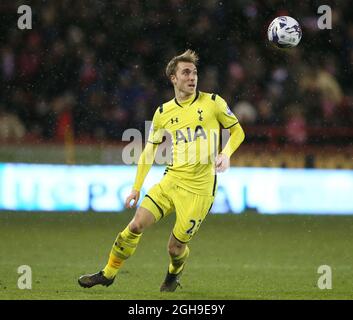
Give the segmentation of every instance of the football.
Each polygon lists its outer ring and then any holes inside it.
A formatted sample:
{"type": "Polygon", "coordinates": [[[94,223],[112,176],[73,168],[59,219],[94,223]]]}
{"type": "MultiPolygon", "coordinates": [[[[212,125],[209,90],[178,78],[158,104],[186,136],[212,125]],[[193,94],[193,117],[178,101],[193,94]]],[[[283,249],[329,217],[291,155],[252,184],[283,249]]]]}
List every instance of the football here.
{"type": "Polygon", "coordinates": [[[298,45],[301,39],[302,35],[302,31],[300,26],[298,22],[294,18],[287,16],[281,16],[274,19],[271,23],[268,28],[268,40],[274,45],[279,48],[289,48],[294,47],[298,45]]]}

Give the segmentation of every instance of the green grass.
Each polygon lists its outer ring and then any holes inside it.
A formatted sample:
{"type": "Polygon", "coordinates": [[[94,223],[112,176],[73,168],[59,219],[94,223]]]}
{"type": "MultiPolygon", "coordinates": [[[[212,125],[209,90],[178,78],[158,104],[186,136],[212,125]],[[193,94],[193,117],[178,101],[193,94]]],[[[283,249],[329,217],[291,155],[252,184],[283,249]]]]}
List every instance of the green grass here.
{"type": "Polygon", "coordinates": [[[124,266],[113,285],[108,288],[99,286],[86,290],[78,286],[77,279],[81,274],[95,272],[104,266],[116,234],[125,226],[132,217],[131,212],[122,214],[90,213],[40,213],[24,213],[0,212],[0,299],[122,299],[126,300],[141,299],[220,299],[224,300],[245,299],[353,299],[352,269],[353,263],[353,216],[310,216],[282,215],[276,216],[254,215],[210,215],[204,223],[190,245],[191,253],[182,280],[183,287],[174,293],[159,293],[159,287],[165,275],[168,263],[166,244],[174,222],[172,216],[146,231],[135,254],[124,266]],[[17,268],[21,265],[29,265],[32,269],[32,290],[20,290],[17,286],[18,277],[17,268]],[[320,290],[316,284],[320,276],[317,272],[319,266],[325,264],[332,267],[332,290],[320,290]]]}

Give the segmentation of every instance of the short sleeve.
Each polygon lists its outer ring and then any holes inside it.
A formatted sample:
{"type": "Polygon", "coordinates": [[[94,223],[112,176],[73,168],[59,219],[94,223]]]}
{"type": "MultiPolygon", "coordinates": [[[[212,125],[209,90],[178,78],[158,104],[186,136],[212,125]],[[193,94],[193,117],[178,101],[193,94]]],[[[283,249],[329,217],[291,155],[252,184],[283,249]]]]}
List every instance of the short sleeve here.
{"type": "Polygon", "coordinates": [[[228,105],[224,99],[217,95],[215,99],[217,120],[221,123],[224,128],[228,129],[237,124],[239,121],[230,109],[228,105]]]}
{"type": "Polygon", "coordinates": [[[161,127],[160,120],[160,113],[158,109],[157,109],[154,115],[151,126],[149,131],[148,142],[151,143],[155,144],[159,144],[163,142],[163,138],[164,132],[163,128],[161,127]]]}

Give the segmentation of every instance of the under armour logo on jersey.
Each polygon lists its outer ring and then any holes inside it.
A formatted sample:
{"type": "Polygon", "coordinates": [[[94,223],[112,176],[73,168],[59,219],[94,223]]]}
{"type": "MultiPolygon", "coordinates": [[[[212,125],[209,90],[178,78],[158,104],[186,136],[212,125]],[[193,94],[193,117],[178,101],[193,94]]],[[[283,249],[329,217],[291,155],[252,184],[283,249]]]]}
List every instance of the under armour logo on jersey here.
{"type": "Polygon", "coordinates": [[[199,111],[197,111],[199,115],[199,121],[202,121],[203,119],[202,114],[203,110],[199,109],[197,110],[199,111]]]}
{"type": "Polygon", "coordinates": [[[174,118],[176,119],[171,118],[171,124],[173,124],[175,123],[173,122],[178,123],[178,117],[174,118]]]}

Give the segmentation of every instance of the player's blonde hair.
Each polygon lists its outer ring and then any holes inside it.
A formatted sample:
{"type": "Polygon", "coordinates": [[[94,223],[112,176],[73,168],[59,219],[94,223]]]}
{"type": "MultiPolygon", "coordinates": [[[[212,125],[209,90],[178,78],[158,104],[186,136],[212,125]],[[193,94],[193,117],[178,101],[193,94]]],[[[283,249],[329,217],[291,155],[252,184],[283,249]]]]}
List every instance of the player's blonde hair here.
{"type": "Polygon", "coordinates": [[[166,68],[166,74],[168,78],[169,80],[171,76],[171,75],[175,75],[178,63],[181,62],[188,62],[192,63],[196,66],[197,66],[199,59],[199,58],[196,52],[189,49],[180,55],[173,57],[169,62],[166,68]]]}

